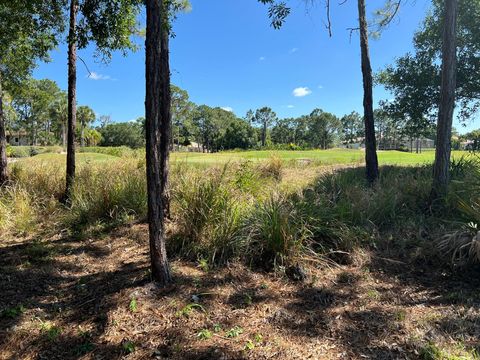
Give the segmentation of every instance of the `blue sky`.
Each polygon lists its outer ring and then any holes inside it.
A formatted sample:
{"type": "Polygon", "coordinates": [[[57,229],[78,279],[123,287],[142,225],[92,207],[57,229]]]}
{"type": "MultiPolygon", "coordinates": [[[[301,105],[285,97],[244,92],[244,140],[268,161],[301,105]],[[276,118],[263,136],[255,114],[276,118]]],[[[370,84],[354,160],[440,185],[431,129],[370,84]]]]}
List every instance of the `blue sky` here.
{"type": "MultiPolygon", "coordinates": [[[[291,2],[293,6],[292,12],[282,30],[275,30],[269,26],[266,7],[254,0],[192,0],[193,10],[188,13],[180,15],[174,25],[175,38],[171,42],[171,58],[172,82],[187,90],[195,103],[230,108],[239,116],[244,116],[248,109],[269,106],[281,117],[297,116],[311,112],[316,107],[340,116],[355,110],[362,113],[362,81],[360,69],[360,54],[358,34],[354,33],[351,38],[346,28],[357,26],[356,0],[349,0],[343,5],[332,5],[333,38],[329,38],[325,26],[325,17],[323,5],[307,9],[301,0],[291,2]]],[[[143,47],[137,52],[124,57],[118,52],[107,66],[96,61],[93,56],[94,47],[81,50],[79,54],[94,74],[91,79],[82,63],[78,62],[78,101],[80,105],[90,105],[98,115],[110,115],[114,121],[128,121],[144,115],[144,52],[143,47]]],[[[370,41],[372,68],[377,71],[408,51],[412,50],[412,37],[430,7],[430,1],[412,1],[402,8],[396,20],[384,31],[379,39],[370,41]]],[[[52,53],[52,62],[40,65],[33,75],[37,78],[50,78],[58,82],[60,88],[67,89],[66,46],[61,46],[52,53]]],[[[375,102],[392,97],[380,87],[374,89],[375,102]]],[[[462,132],[479,126],[477,121],[464,128],[454,124],[462,132]]],[[[383,1],[377,0],[372,6],[381,5],[383,1]]],[[[142,15],[139,19],[143,23],[146,17],[142,15]]],[[[374,11],[373,7],[368,9],[369,15],[374,11]]]]}

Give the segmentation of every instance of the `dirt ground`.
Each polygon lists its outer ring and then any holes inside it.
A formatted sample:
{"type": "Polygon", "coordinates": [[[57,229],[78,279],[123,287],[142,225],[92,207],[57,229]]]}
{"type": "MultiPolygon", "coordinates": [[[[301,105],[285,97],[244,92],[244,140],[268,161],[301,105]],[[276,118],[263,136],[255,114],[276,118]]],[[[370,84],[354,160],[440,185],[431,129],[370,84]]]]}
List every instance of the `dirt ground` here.
{"type": "Polygon", "coordinates": [[[207,269],[207,264],[172,262],[175,285],[164,291],[149,283],[147,229],[145,225],[135,224],[106,234],[84,239],[72,239],[61,234],[47,241],[9,239],[0,241],[0,359],[434,359],[470,359],[480,348],[480,278],[477,273],[429,272],[426,266],[416,266],[373,253],[357,253],[349,265],[318,264],[307,267],[308,279],[302,283],[293,282],[278,274],[258,273],[235,263],[220,269],[207,269]]]}

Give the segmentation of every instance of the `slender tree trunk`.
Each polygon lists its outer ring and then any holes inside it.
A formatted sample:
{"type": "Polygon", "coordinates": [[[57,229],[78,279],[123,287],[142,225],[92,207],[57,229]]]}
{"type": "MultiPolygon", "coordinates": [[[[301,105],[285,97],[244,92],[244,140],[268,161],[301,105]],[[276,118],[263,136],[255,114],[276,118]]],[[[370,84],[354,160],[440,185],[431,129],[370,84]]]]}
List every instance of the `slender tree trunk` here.
{"type": "Polygon", "coordinates": [[[164,286],[172,281],[166,252],[164,220],[168,199],[167,192],[168,178],[169,140],[171,123],[170,102],[171,104],[168,38],[166,11],[163,0],[146,0],[147,20],[146,43],[146,150],[148,197],[148,212],[151,264],[152,279],[164,286]]]}
{"type": "Polygon", "coordinates": [[[443,196],[447,193],[449,178],[449,173],[451,146],[451,137],[454,107],[455,103],[456,73],[456,28],[458,5],[458,0],[445,0],[442,57],[441,84],[441,89],[437,129],[437,142],[433,175],[432,198],[438,198],[443,196]]]}
{"type": "Polygon", "coordinates": [[[374,120],[373,105],[373,88],[372,71],[370,61],[368,38],[368,30],[366,17],[365,0],[358,0],[359,24],[360,32],[361,64],[363,79],[364,96],[363,100],[365,128],[365,148],[366,174],[368,182],[373,183],[378,177],[378,161],[376,149],[376,144],[374,120]]]}
{"type": "Polygon", "coordinates": [[[62,141],[63,147],[65,150],[66,144],[66,124],[64,123],[62,123],[62,141]]]}
{"type": "Polygon", "coordinates": [[[82,122],[81,127],[81,147],[83,148],[85,146],[85,142],[84,135],[85,126],[82,122]]]}
{"type": "Polygon", "coordinates": [[[266,144],[266,139],[267,127],[266,122],[264,122],[262,132],[262,146],[264,147],[266,144]]]}
{"type": "Polygon", "coordinates": [[[5,119],[3,109],[3,100],[2,79],[2,75],[0,71],[0,187],[6,182],[8,178],[7,171],[7,163],[6,144],[7,146],[6,138],[6,134],[5,119]]]}
{"type": "Polygon", "coordinates": [[[78,8],[77,0],[71,0],[70,7],[70,22],[68,40],[68,110],[67,133],[67,152],[66,175],[66,181],[65,202],[69,202],[71,198],[75,176],[75,139],[76,117],[76,62],[77,58],[76,25],[76,20],[78,8]]]}

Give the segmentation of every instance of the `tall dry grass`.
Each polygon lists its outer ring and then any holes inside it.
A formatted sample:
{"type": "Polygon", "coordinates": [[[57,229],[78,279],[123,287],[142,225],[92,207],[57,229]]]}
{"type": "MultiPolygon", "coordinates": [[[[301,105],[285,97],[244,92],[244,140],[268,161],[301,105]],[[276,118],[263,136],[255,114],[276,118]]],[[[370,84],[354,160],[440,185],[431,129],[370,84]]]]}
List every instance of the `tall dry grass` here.
{"type": "MultiPolygon", "coordinates": [[[[447,234],[465,230],[466,224],[478,224],[480,218],[479,195],[480,164],[477,160],[465,159],[452,163],[452,182],[449,195],[445,200],[440,211],[433,211],[429,206],[432,167],[383,167],[377,184],[371,188],[364,182],[364,168],[351,168],[318,175],[312,183],[304,185],[301,191],[290,192],[282,181],[282,173],[287,165],[278,159],[270,159],[264,163],[256,164],[247,161],[218,167],[196,167],[177,162],[171,169],[171,216],[168,246],[170,255],[196,260],[203,259],[213,264],[221,264],[235,258],[250,264],[271,267],[279,264],[283,265],[302,259],[303,254],[326,254],[351,251],[359,247],[387,249],[401,256],[418,253],[422,249],[425,256],[435,256],[445,262],[465,242],[459,243],[457,238],[438,247],[438,239],[447,234]]],[[[119,224],[132,220],[141,221],[146,219],[147,201],[145,174],[145,162],[141,159],[126,157],[110,162],[92,163],[79,166],[71,205],[68,209],[59,203],[64,184],[63,165],[55,163],[24,161],[13,164],[10,170],[12,183],[0,191],[0,229],[2,233],[23,236],[33,233],[45,224],[53,224],[52,231],[60,227],[75,232],[82,232],[90,226],[119,224]]]]}

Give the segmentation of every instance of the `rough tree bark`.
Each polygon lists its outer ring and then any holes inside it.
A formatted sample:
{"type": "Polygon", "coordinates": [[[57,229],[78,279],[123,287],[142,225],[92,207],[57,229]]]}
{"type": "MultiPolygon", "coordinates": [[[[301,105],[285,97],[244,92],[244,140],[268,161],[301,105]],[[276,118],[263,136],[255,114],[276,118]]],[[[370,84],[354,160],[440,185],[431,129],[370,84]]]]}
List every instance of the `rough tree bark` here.
{"type": "Polygon", "coordinates": [[[432,198],[435,199],[442,197],[447,193],[449,178],[449,174],[451,147],[451,137],[454,107],[455,103],[456,73],[456,29],[458,5],[458,0],[445,0],[442,57],[440,100],[438,117],[437,132],[437,140],[433,175],[432,198]]]}
{"type": "Polygon", "coordinates": [[[67,132],[67,152],[66,175],[66,179],[65,202],[69,202],[71,198],[75,176],[75,139],[76,117],[76,82],[77,78],[76,71],[77,49],[76,32],[76,21],[78,9],[77,0],[71,0],[70,7],[70,21],[68,39],[68,109],[67,132]]]}
{"type": "Polygon", "coordinates": [[[165,212],[168,200],[167,188],[168,184],[168,168],[171,120],[170,106],[171,102],[170,85],[169,52],[169,37],[167,13],[163,0],[146,0],[147,21],[146,42],[146,152],[148,199],[148,213],[151,265],[152,279],[164,287],[172,281],[165,246],[165,212]]]}
{"type": "Polygon", "coordinates": [[[374,123],[373,102],[373,89],[372,71],[370,61],[368,38],[368,29],[366,17],[365,0],[358,0],[359,25],[361,54],[361,64],[363,79],[364,96],[363,99],[364,112],[365,132],[365,149],[366,171],[367,181],[373,184],[378,177],[378,161],[376,149],[375,127],[374,123]]]}
{"type": "Polygon", "coordinates": [[[64,150],[66,146],[66,127],[65,123],[62,122],[62,143],[64,150]]]}
{"type": "Polygon", "coordinates": [[[267,129],[267,125],[266,122],[264,122],[262,130],[262,147],[266,146],[267,129]]]}
{"type": "Polygon", "coordinates": [[[0,187],[8,180],[7,173],[7,165],[6,144],[6,130],[4,114],[3,109],[3,99],[2,80],[1,71],[0,74],[0,187]]]}
{"type": "Polygon", "coordinates": [[[83,148],[85,146],[85,142],[84,135],[85,126],[82,122],[81,127],[81,147],[83,148]]]}

